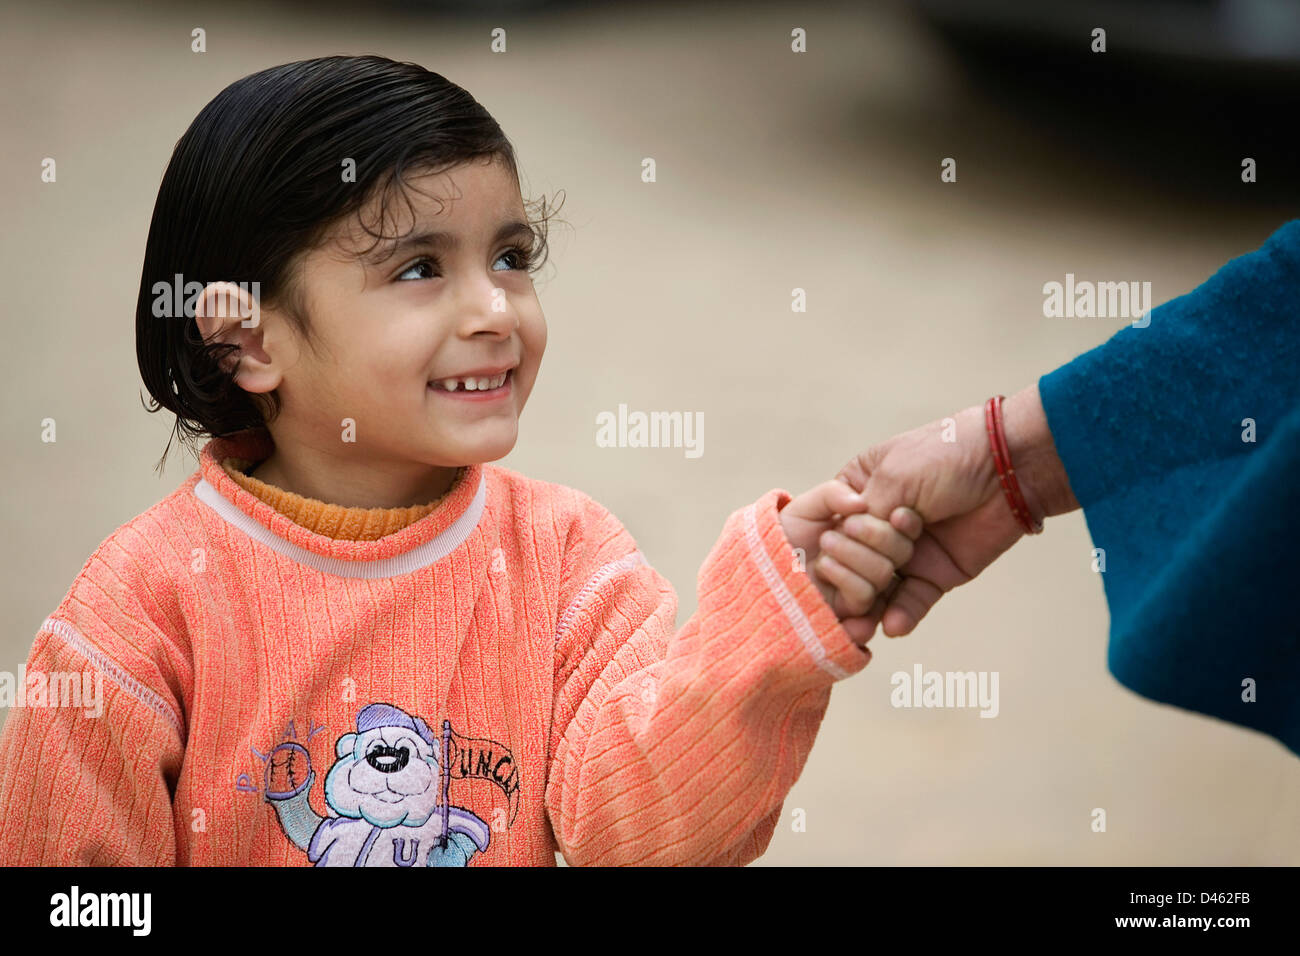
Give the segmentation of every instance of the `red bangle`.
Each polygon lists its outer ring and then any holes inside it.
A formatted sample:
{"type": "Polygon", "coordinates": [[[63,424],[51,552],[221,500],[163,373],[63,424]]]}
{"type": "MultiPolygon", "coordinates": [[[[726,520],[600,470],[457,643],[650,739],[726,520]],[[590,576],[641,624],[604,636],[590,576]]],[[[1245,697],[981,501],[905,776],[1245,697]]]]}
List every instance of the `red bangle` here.
{"type": "Polygon", "coordinates": [[[993,458],[1004,494],[1017,521],[1028,534],[1037,534],[1043,531],[1043,523],[1033,519],[1016,477],[1005,435],[1002,414],[1003,395],[996,395],[987,401],[985,407],[986,426],[993,458]]]}

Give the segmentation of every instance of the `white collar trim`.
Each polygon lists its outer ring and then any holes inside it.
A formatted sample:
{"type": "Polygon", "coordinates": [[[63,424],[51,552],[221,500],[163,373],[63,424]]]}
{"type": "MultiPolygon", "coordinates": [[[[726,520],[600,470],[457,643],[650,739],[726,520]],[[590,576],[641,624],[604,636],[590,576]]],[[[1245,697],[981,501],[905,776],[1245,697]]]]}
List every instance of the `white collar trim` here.
{"type": "Polygon", "coordinates": [[[374,579],[400,576],[430,565],[445,557],[466,540],[477,525],[484,509],[486,496],[486,474],[482,473],[475,495],[464,513],[432,539],[404,553],[389,558],[370,560],[347,560],[317,554],[277,535],[223,496],[205,479],[200,479],[193,488],[196,497],[215,511],[226,522],[285,557],[329,574],[341,577],[374,579]]]}

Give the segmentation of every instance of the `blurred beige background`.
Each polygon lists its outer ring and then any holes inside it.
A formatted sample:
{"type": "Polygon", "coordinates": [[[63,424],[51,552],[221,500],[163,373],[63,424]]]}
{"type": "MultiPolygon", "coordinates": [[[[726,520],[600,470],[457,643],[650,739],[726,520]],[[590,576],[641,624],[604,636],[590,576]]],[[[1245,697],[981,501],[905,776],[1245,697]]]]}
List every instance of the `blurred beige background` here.
{"type": "MultiPolygon", "coordinates": [[[[551,327],[548,352],[507,467],[586,490],[620,517],[681,596],[680,625],[696,608],[695,575],[728,514],[773,487],[803,492],[873,441],[1022,385],[1109,337],[1121,320],[1043,318],[1041,285],[1064,277],[1151,280],[1156,303],[1190,290],[1229,258],[1256,248],[1297,206],[1196,200],[1162,190],[1159,168],[1117,174],[970,88],[929,34],[895,8],[866,5],[582,6],[474,17],[382,6],[48,4],[32,10],[6,6],[0,38],[5,287],[3,435],[12,466],[3,502],[1,669],[18,669],[38,628],[99,542],[183,481],[194,462],[175,457],[160,480],[153,471],[171,423],[141,409],[132,315],[149,218],[170,149],[200,108],[230,81],[270,65],[324,54],[373,52],[416,61],[464,86],[496,116],[519,150],[528,198],[567,194],[538,290],[551,327]],[[594,444],[596,414],[628,408],[704,412],[704,456],[688,460],[681,449],[601,449],[594,444]],[[958,184],[939,183],[939,160],[958,157],[958,184]],[[507,28],[508,53],[489,53],[489,29],[507,28]],[[792,27],[808,30],[808,53],[789,52],[792,27]],[[39,182],[43,157],[57,158],[58,184],[39,182]],[[640,182],[641,159],[655,157],[659,182],[640,182]],[[207,30],[207,53],[190,52],[190,30],[207,30]],[[807,290],[807,314],[790,312],[793,288],[807,290]],[[45,417],[57,419],[57,444],[39,440],[45,417]]],[[[762,864],[1293,864],[1300,860],[1300,762],[1270,737],[1135,697],[1105,671],[1107,610],[1081,514],[1052,520],[1044,537],[1023,542],[973,585],[950,595],[908,639],[875,638],[872,665],[836,687],[822,733],[762,864]],[[890,675],[918,663],[927,670],[1000,672],[1000,715],[890,707],[890,675]],[[1107,809],[1108,832],[1090,831],[1092,808],[1107,809]],[[806,833],[788,826],[793,808],[806,810],[806,833]]]]}

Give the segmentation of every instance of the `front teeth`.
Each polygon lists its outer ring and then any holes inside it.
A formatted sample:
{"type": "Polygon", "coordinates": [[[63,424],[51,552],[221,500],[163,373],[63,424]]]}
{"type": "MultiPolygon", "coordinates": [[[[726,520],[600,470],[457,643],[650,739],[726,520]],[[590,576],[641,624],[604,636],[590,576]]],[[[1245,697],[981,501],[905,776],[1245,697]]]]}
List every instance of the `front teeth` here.
{"type": "Polygon", "coordinates": [[[496,376],[441,380],[437,384],[442,388],[449,391],[455,391],[459,388],[465,390],[488,390],[497,388],[504,384],[510,372],[506,371],[496,376]]]}

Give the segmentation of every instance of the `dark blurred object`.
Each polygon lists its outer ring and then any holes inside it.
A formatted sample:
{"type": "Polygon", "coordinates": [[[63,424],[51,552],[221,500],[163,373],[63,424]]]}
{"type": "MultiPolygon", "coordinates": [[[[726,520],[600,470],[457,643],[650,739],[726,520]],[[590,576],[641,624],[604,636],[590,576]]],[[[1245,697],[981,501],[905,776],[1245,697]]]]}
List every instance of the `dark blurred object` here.
{"type": "Polygon", "coordinates": [[[1300,65],[1300,3],[1294,0],[1054,0],[1049,3],[1026,0],[915,0],[910,6],[951,42],[962,48],[993,44],[1051,56],[1070,51],[1091,54],[1091,31],[1099,26],[1107,31],[1107,53],[1123,58],[1161,59],[1169,66],[1195,69],[1210,66],[1294,69],[1300,65]]]}
{"type": "Polygon", "coordinates": [[[1289,201],[1299,194],[1300,131],[1295,121],[1300,82],[1300,0],[1050,0],[916,0],[906,5],[940,37],[966,71],[971,82],[1052,135],[1071,140],[1096,159],[1147,163],[1160,169],[1160,180],[1230,192],[1237,201],[1289,201]],[[1242,192],[1231,173],[1247,155],[1258,160],[1261,187],[1242,192]],[[1105,29],[1105,52],[1093,52],[1093,30],[1105,29]]]}

